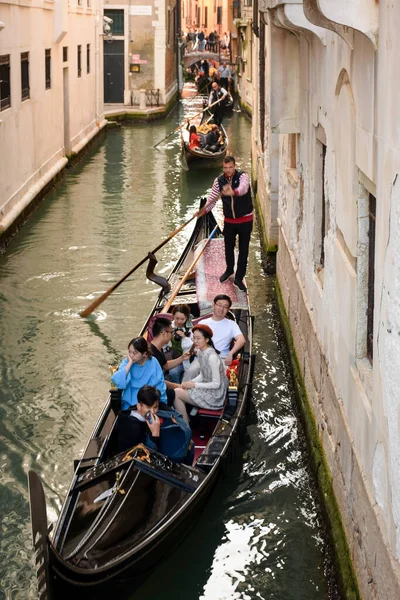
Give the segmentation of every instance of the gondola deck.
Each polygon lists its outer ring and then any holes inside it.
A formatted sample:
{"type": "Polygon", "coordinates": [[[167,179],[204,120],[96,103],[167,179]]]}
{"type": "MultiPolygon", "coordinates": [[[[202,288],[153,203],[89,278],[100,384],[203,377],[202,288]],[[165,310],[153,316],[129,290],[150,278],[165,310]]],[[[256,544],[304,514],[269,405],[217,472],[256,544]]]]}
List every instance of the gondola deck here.
{"type": "MultiPolygon", "coordinates": [[[[129,452],[116,455],[113,433],[118,414],[118,391],[112,391],[81,459],[76,462],[74,475],[52,537],[47,534],[43,489],[35,473],[29,473],[33,535],[41,563],[39,571],[40,584],[43,591],[42,599],[85,598],[97,598],[108,597],[110,590],[122,592],[128,580],[130,593],[149,573],[164,555],[186,532],[203,506],[215,483],[223,461],[231,450],[244,416],[245,406],[251,394],[254,360],[251,351],[253,325],[246,296],[232,306],[232,312],[247,340],[242,352],[237,382],[232,379],[224,409],[220,411],[195,411],[191,421],[195,450],[194,464],[191,468],[175,462],[147,449],[136,447],[129,452]]],[[[183,300],[189,304],[194,317],[199,318],[207,311],[207,307],[200,308],[197,299],[194,272],[190,274],[179,295],[173,297],[175,285],[192,263],[196,248],[200,242],[208,237],[217,224],[211,212],[198,219],[192,235],[169,278],[171,291],[162,290],[141,333],[146,331],[151,318],[183,300]]],[[[220,293],[229,293],[231,282],[221,285],[220,293]]],[[[204,264],[197,269],[204,269],[204,264]]]]}

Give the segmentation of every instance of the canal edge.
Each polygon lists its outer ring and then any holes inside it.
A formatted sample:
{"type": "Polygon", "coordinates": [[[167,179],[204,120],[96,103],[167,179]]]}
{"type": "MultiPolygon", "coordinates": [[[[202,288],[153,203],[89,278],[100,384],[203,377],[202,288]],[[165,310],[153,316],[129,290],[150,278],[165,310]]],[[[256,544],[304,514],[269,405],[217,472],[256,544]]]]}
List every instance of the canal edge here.
{"type": "Polygon", "coordinates": [[[361,600],[358,583],[353,564],[341,514],[338,505],[333,487],[333,480],[319,436],[317,422],[311,405],[308,396],[295,349],[289,319],[283,301],[279,280],[275,278],[275,284],[276,302],[283,335],[288,353],[289,362],[297,401],[310,455],[310,461],[323,512],[326,519],[328,533],[334,552],[332,559],[337,569],[339,590],[345,600],[361,600]]]}

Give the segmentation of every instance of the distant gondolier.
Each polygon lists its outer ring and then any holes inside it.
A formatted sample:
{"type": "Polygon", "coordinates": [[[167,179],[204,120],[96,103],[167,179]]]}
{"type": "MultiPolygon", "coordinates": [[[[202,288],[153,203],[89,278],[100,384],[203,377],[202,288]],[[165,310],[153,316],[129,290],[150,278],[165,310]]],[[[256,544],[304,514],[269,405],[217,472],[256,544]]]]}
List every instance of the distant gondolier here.
{"type": "Polygon", "coordinates": [[[228,96],[228,92],[224,88],[220,87],[217,82],[213,82],[212,86],[212,90],[210,94],[209,99],[208,106],[214,105],[211,110],[214,116],[214,124],[221,125],[223,119],[225,102],[228,96]],[[219,102],[216,104],[214,103],[219,102]]]}
{"type": "Polygon", "coordinates": [[[229,279],[234,272],[234,250],[236,238],[238,236],[239,253],[234,281],[235,287],[242,291],[247,291],[243,279],[246,272],[250,239],[253,225],[253,209],[249,177],[246,173],[235,169],[235,157],[227,155],[223,160],[223,174],[216,178],[206,204],[199,214],[210,212],[220,197],[223,203],[225,248],[226,270],[220,277],[220,282],[223,283],[229,279]]]}

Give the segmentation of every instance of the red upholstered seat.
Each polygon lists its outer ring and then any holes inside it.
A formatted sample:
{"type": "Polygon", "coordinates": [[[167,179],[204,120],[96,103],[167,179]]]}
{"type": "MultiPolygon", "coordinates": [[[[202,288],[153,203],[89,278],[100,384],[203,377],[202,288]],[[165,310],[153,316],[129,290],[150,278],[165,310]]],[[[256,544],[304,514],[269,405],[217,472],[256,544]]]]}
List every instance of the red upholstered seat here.
{"type": "Polygon", "coordinates": [[[207,409],[199,408],[197,414],[200,416],[208,416],[218,418],[222,415],[224,410],[223,408],[216,410],[211,410],[207,409]]]}
{"type": "Polygon", "coordinates": [[[152,329],[155,321],[159,318],[166,318],[171,321],[173,321],[174,316],[170,313],[157,313],[150,318],[148,325],[147,340],[149,344],[152,341],[153,337],[153,331],[152,329]]]}

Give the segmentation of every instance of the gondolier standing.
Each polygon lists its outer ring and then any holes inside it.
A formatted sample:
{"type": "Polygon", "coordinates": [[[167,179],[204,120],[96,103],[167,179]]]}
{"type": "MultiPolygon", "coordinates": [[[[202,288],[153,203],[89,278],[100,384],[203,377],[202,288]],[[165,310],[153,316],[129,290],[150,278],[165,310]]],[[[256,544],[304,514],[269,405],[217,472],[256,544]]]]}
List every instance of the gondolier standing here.
{"type": "Polygon", "coordinates": [[[212,109],[214,117],[214,124],[221,125],[223,118],[224,112],[225,102],[228,96],[228,92],[224,88],[220,87],[217,82],[212,82],[212,90],[209,97],[208,106],[214,105],[212,109]],[[219,102],[216,104],[214,103],[219,102]]]}
{"type": "Polygon", "coordinates": [[[223,205],[224,223],[224,230],[226,270],[220,277],[221,284],[228,280],[234,272],[234,250],[236,238],[238,236],[239,253],[234,281],[235,287],[242,291],[247,291],[243,279],[245,275],[247,266],[249,246],[253,223],[253,209],[249,177],[246,173],[236,169],[235,158],[227,155],[223,160],[223,174],[216,178],[206,204],[197,214],[200,215],[211,211],[217,201],[221,197],[223,205]]]}

